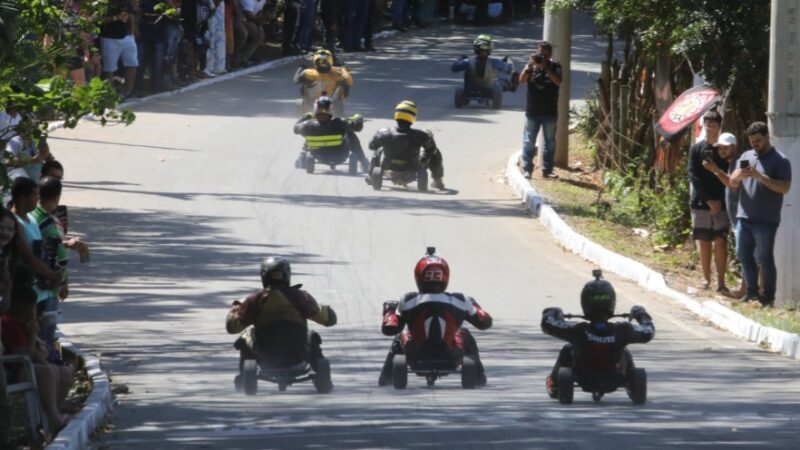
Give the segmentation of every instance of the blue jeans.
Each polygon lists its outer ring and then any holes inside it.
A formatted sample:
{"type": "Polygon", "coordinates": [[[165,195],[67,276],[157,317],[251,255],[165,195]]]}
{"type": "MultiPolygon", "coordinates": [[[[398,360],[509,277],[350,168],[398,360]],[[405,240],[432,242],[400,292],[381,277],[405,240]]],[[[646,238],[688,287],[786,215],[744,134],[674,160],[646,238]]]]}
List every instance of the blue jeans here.
{"type": "Polygon", "coordinates": [[[406,24],[407,20],[405,16],[407,0],[393,0],[392,5],[392,21],[393,25],[398,26],[402,26],[406,24]]]}
{"type": "Polygon", "coordinates": [[[151,90],[156,91],[160,90],[164,84],[163,79],[163,64],[167,46],[164,39],[152,38],[154,39],[141,40],[137,42],[139,62],[139,68],[136,78],[136,89],[143,89],[143,83],[145,72],[149,67],[150,75],[150,84],[151,90]]]}
{"type": "Polygon", "coordinates": [[[736,237],[737,255],[741,264],[746,287],[746,297],[758,297],[758,285],[759,265],[763,272],[764,295],[761,301],[766,303],[774,301],[775,297],[777,278],[777,272],[774,257],[774,246],[778,225],[777,223],[764,222],[739,218],[736,229],[736,237]]]}
{"type": "Polygon", "coordinates": [[[522,157],[523,167],[524,171],[533,171],[534,160],[537,154],[536,141],[540,128],[544,134],[543,173],[551,173],[554,167],[556,126],[557,122],[557,116],[539,116],[526,114],[526,119],[524,124],[522,157]]]}
{"type": "Polygon", "coordinates": [[[301,10],[300,26],[295,39],[295,44],[299,47],[305,49],[310,49],[312,44],[312,35],[316,13],[317,0],[303,0],[301,10]]]}

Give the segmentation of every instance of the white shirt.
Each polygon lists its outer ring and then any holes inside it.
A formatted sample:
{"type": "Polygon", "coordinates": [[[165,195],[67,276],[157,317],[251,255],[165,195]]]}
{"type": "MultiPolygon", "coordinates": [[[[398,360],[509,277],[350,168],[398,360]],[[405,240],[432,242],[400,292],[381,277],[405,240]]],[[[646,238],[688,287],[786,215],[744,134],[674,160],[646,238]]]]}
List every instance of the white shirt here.
{"type": "Polygon", "coordinates": [[[12,128],[19,124],[22,118],[20,114],[17,114],[14,116],[9,115],[6,111],[0,111],[0,139],[5,141],[16,135],[16,132],[10,128],[12,128]]]}

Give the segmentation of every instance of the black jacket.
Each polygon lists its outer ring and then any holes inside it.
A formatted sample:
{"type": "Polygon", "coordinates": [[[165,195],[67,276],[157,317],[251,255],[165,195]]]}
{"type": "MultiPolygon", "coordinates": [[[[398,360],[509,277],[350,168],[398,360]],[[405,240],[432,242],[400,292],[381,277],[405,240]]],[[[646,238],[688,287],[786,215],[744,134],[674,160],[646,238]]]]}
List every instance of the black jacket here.
{"type": "Polygon", "coordinates": [[[384,157],[392,162],[393,166],[403,166],[419,160],[426,161],[434,157],[438,150],[435,142],[431,133],[413,128],[403,128],[397,126],[390,128],[384,128],[380,130],[374,135],[369,144],[369,148],[374,151],[382,148],[384,157]],[[424,155],[420,158],[420,148],[424,155]]]}
{"type": "Polygon", "coordinates": [[[692,189],[690,203],[690,207],[694,209],[708,210],[707,200],[718,200],[725,204],[725,186],[713,173],[705,169],[702,164],[705,156],[704,153],[707,147],[711,152],[711,158],[723,172],[727,172],[729,167],[729,163],[720,157],[717,149],[704,141],[701,141],[690,147],[688,164],[687,165],[688,174],[692,189]]]}

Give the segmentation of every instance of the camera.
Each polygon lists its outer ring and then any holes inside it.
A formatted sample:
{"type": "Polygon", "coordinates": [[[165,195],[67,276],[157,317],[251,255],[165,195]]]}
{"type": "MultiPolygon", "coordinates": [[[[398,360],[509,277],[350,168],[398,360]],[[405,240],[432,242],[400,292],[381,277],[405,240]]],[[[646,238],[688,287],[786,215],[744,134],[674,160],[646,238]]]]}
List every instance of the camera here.
{"type": "Polygon", "coordinates": [[[740,163],[740,168],[742,169],[746,169],[750,167],[750,165],[749,160],[741,160],[740,163]]]}
{"type": "Polygon", "coordinates": [[[706,144],[702,150],[702,156],[704,160],[712,160],[714,155],[714,149],[712,145],[708,144],[706,144]]]}
{"type": "Polygon", "coordinates": [[[545,60],[544,55],[537,53],[538,54],[534,54],[531,56],[531,60],[535,62],[537,64],[542,64],[544,61],[545,60]]]}

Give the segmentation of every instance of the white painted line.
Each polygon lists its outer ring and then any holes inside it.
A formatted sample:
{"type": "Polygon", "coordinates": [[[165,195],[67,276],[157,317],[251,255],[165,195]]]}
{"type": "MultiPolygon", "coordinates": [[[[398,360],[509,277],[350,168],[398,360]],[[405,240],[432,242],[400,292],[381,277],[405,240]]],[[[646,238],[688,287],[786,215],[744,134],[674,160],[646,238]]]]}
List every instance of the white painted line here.
{"type": "Polygon", "coordinates": [[[762,325],[745,317],[713,300],[696,300],[667,286],[665,278],[659,273],[639,262],[611,251],[579,234],[566,224],[550,206],[543,203],[543,199],[523,176],[517,166],[521,151],[510,156],[506,170],[506,182],[528,208],[563,246],[574,253],[612,272],[636,282],[643,287],[673,300],[693,313],[729,331],[735,335],[759,344],[766,343],[770,349],[800,361],[800,336],[762,325]]]}

